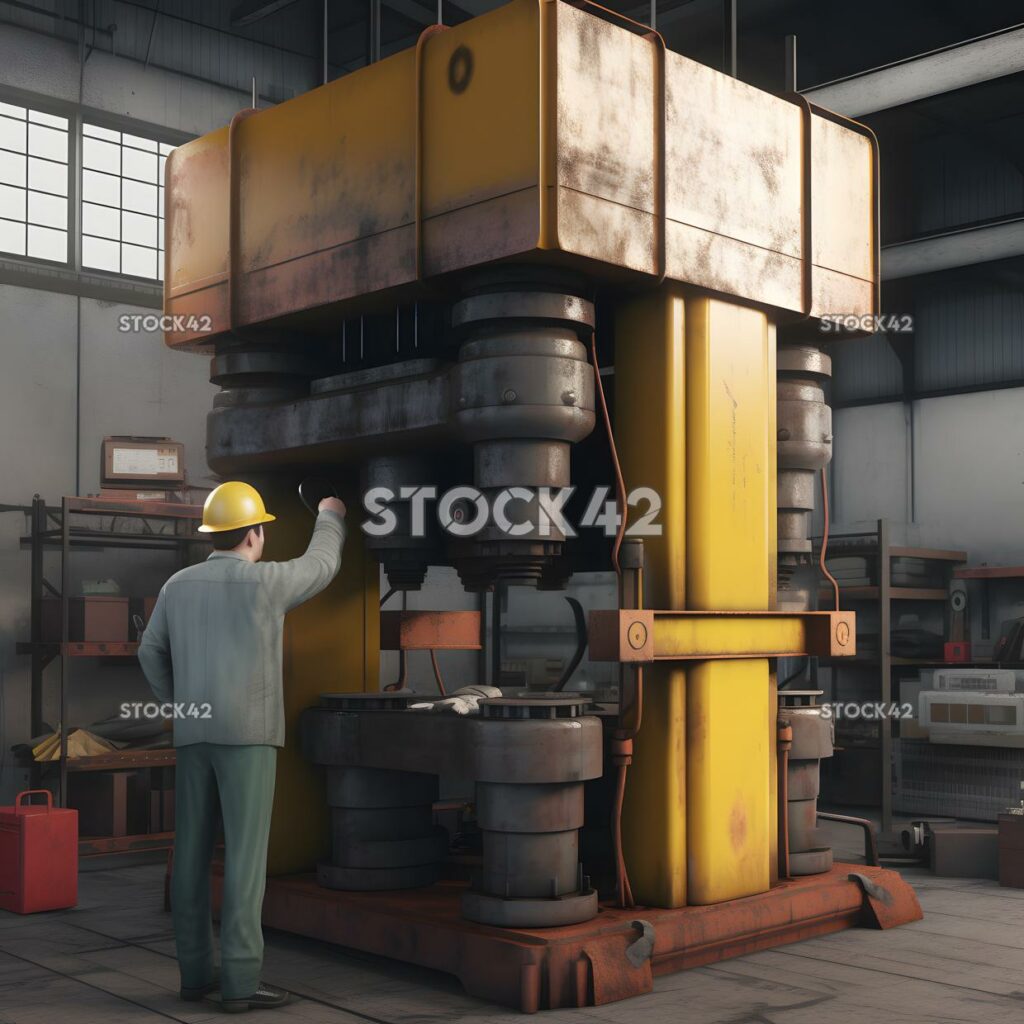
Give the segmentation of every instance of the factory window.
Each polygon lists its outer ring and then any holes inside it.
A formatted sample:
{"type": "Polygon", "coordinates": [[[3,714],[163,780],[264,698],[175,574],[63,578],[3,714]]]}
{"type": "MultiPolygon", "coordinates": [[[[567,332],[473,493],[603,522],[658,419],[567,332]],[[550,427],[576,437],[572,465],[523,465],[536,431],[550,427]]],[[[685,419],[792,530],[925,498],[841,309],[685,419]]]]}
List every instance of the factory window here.
{"type": "Polygon", "coordinates": [[[66,118],[35,110],[0,102],[0,252],[66,264],[68,260],[68,200],[69,182],[68,159],[68,122],[66,118]]]}
{"type": "Polygon", "coordinates": [[[159,281],[163,276],[164,225],[164,172],[166,157],[175,147],[162,142],[86,123],[83,127],[82,150],[82,267],[159,281]]]}

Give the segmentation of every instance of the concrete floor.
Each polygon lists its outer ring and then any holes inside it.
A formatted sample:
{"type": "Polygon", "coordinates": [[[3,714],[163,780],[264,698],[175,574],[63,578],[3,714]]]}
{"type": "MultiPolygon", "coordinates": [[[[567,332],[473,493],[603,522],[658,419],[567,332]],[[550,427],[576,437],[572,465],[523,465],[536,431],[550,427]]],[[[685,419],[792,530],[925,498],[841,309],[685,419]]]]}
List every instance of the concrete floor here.
{"type": "MultiPolygon", "coordinates": [[[[992,881],[935,878],[919,868],[906,873],[916,887],[926,915],[923,921],[884,933],[858,929],[658,979],[652,994],[606,1007],[542,1013],[544,1024],[659,1024],[670,1021],[691,1024],[863,1024],[878,1021],[894,1024],[976,1022],[999,1024],[1024,1021],[1024,890],[1001,889],[992,881]]],[[[224,1019],[215,1005],[181,1003],[176,995],[178,980],[169,915],[162,911],[163,865],[154,864],[119,865],[115,858],[89,863],[81,875],[80,902],[75,910],[26,917],[0,912],[0,1023],[5,1024],[97,1024],[224,1019]]],[[[473,1024],[522,1020],[522,1015],[468,998],[454,979],[441,974],[279,933],[267,934],[265,979],[297,994],[294,1002],[270,1019],[313,1024],[371,1022],[378,1024],[458,1021],[473,1024]]]]}

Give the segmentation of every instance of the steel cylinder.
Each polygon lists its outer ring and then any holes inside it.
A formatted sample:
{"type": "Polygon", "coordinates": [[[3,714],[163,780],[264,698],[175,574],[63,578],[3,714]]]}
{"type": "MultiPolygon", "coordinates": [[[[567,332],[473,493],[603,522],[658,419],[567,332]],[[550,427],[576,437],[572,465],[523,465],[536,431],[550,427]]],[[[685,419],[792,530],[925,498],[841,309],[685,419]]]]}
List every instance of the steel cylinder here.
{"type": "Polygon", "coordinates": [[[578,783],[523,786],[478,782],[476,794],[478,822],[483,838],[483,865],[479,887],[481,891],[506,898],[557,897],[579,890],[579,850],[578,831],[583,823],[583,785],[578,783]]]}
{"type": "Polygon", "coordinates": [[[494,515],[482,531],[451,544],[452,558],[468,590],[488,589],[497,580],[536,585],[549,564],[560,555],[564,536],[555,523],[540,512],[538,490],[570,485],[570,445],[589,435],[595,424],[593,372],[582,339],[594,330],[594,304],[582,297],[583,285],[579,279],[547,274],[540,276],[535,269],[511,267],[480,274],[469,283],[467,295],[453,306],[452,323],[462,340],[452,381],[455,425],[460,438],[474,446],[474,485],[484,494],[493,512],[498,495],[512,487],[530,491],[502,504],[503,524],[494,515]]]}
{"type": "Polygon", "coordinates": [[[401,591],[420,590],[430,565],[444,561],[435,516],[424,514],[423,528],[418,536],[414,528],[411,498],[402,498],[403,488],[437,485],[438,472],[423,455],[414,455],[380,455],[368,459],[363,470],[363,490],[367,493],[376,488],[387,488],[394,497],[387,502],[387,507],[395,515],[395,528],[385,535],[364,534],[364,544],[382,564],[390,586],[401,591]]]}
{"type": "Polygon", "coordinates": [[[218,345],[216,355],[211,359],[210,380],[222,389],[214,397],[213,407],[254,405],[293,400],[309,394],[310,381],[319,371],[319,362],[295,344],[283,343],[279,346],[265,343],[237,342],[232,344],[222,343],[218,345]]]}
{"type": "Polygon", "coordinates": [[[318,880],[324,887],[353,890],[377,890],[405,888],[429,884],[437,879],[441,862],[447,854],[448,838],[444,829],[433,824],[432,804],[438,797],[438,776],[424,773],[373,768],[332,766],[327,768],[327,796],[331,817],[331,855],[329,863],[318,865],[318,880]]]}
{"type": "MultiPolygon", "coordinates": [[[[597,913],[597,894],[583,877],[579,857],[579,831],[584,822],[584,779],[544,783],[512,781],[526,773],[508,772],[508,781],[478,781],[476,788],[477,818],[483,841],[483,863],[472,890],[463,897],[463,915],[473,920],[498,926],[543,927],[588,920],[597,913]]],[[[586,702],[574,695],[538,693],[527,698],[505,698],[481,701],[481,735],[492,734],[495,757],[505,760],[517,744],[508,741],[511,730],[535,730],[539,720],[580,717],[586,702]]],[[[600,731],[593,731],[593,742],[600,747],[600,731]]]]}
{"type": "Polygon", "coordinates": [[[801,565],[809,563],[811,555],[810,518],[815,505],[819,474],[832,458],[832,424],[831,409],[826,402],[823,384],[831,375],[831,359],[815,345],[783,345],[779,350],[777,365],[777,481],[779,585],[779,607],[793,610],[808,609],[812,603],[809,592],[799,590],[792,583],[793,575],[801,565]]]}
{"type": "Polygon", "coordinates": [[[798,691],[780,690],[779,720],[792,726],[793,736],[787,771],[787,812],[789,843],[789,870],[791,875],[798,876],[822,873],[831,869],[833,855],[817,825],[817,801],[820,790],[820,761],[833,755],[834,745],[832,720],[824,717],[822,707],[813,701],[822,691],[798,691]]]}
{"type": "Polygon", "coordinates": [[[331,863],[318,865],[318,881],[327,888],[363,890],[397,889],[427,884],[437,879],[439,866],[448,850],[447,832],[433,825],[432,805],[438,794],[438,776],[420,773],[358,767],[329,767],[327,771],[327,788],[331,817],[331,863]]]}

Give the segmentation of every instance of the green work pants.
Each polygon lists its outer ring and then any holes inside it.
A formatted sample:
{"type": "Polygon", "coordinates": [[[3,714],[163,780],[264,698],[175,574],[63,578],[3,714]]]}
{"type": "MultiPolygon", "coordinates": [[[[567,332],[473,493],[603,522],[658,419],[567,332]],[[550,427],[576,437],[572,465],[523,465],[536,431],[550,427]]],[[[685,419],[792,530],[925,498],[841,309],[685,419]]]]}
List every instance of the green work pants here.
{"type": "Polygon", "coordinates": [[[276,772],[277,749],[273,746],[196,743],[176,748],[175,836],[172,887],[172,909],[182,987],[199,989],[213,980],[215,968],[211,911],[210,868],[219,825],[223,821],[225,853],[221,915],[221,992],[224,999],[240,999],[254,994],[259,983],[263,956],[261,917],[266,877],[267,849],[276,772]]]}

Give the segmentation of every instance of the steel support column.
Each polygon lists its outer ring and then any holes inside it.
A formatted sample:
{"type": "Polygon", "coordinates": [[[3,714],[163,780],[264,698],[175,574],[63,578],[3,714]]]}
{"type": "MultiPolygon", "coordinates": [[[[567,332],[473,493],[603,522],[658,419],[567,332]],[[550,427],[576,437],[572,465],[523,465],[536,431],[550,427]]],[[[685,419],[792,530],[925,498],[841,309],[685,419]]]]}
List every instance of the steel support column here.
{"type": "MultiPolygon", "coordinates": [[[[775,330],[763,312],[667,286],[620,308],[616,328],[616,431],[627,486],[653,486],[662,496],[662,537],[648,539],[645,605],[666,610],[753,611],[771,608],[776,551],[775,462],[775,330]]],[[[661,906],[713,903],[767,890],[771,882],[776,828],[774,801],[773,689],[767,659],[696,661],[686,667],[653,664],[646,689],[644,723],[636,747],[624,813],[624,845],[634,893],[639,902],[661,906]]]]}
{"type": "MultiPolygon", "coordinates": [[[[645,538],[645,605],[658,608],[683,609],[685,600],[686,541],[684,292],[679,287],[667,285],[619,307],[615,327],[615,431],[626,487],[651,486],[662,496],[661,536],[645,538]]],[[[652,665],[646,670],[643,724],[629,772],[623,819],[624,854],[635,898],[642,904],[675,908],[686,904],[686,770],[685,759],[686,673],[679,665],[652,665]]]]}
{"type": "MultiPolygon", "coordinates": [[[[686,606],[695,610],[769,609],[771,580],[776,554],[775,408],[776,400],[775,330],[764,312],[701,296],[686,300],[686,409],[687,541],[686,606]]],[[[699,662],[687,672],[687,766],[688,902],[709,904],[766,891],[770,884],[770,851],[775,842],[771,773],[775,753],[766,724],[774,720],[767,659],[699,662]]]]}

